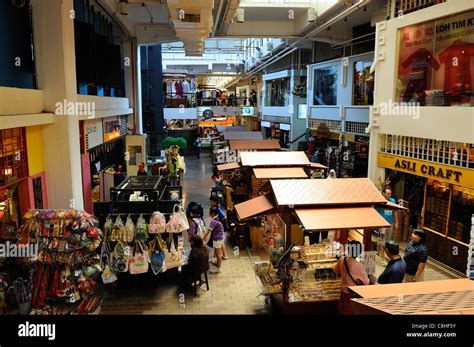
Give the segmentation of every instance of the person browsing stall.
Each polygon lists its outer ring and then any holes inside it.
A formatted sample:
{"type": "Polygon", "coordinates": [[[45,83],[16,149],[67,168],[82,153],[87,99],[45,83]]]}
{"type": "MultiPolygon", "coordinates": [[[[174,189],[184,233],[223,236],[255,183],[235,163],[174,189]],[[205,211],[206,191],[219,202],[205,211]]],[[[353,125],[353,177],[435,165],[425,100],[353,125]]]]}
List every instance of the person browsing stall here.
{"type": "Polygon", "coordinates": [[[216,262],[213,268],[209,269],[211,273],[221,273],[222,253],[222,245],[223,247],[225,237],[224,228],[218,217],[218,212],[216,207],[211,207],[209,213],[211,218],[211,222],[208,229],[203,236],[202,239],[206,240],[209,234],[212,239],[214,252],[216,258],[216,262]]]}
{"type": "MultiPolygon", "coordinates": [[[[219,198],[215,197],[211,197],[210,200],[210,205],[211,207],[215,207],[217,209],[218,217],[219,220],[222,224],[224,228],[224,233],[226,230],[227,222],[227,218],[226,214],[224,210],[220,204],[219,198]]],[[[221,248],[222,253],[222,257],[223,261],[228,259],[225,247],[225,244],[222,244],[222,250],[221,248]]]]}
{"type": "Polygon", "coordinates": [[[358,285],[368,285],[370,282],[369,277],[363,264],[356,259],[362,254],[362,244],[357,241],[350,241],[348,246],[348,255],[340,257],[333,268],[334,272],[341,277],[341,295],[339,303],[339,314],[353,314],[353,312],[350,303],[352,297],[349,291],[348,287],[358,285]]]}
{"type": "Polygon", "coordinates": [[[378,284],[399,283],[403,282],[404,277],[406,272],[406,265],[404,261],[399,254],[399,246],[397,242],[393,241],[388,241],[385,245],[385,255],[389,261],[385,269],[378,279],[378,284]]]}
{"type": "Polygon", "coordinates": [[[426,245],[426,235],[424,231],[419,229],[415,229],[411,235],[411,239],[407,245],[404,256],[403,258],[406,264],[406,271],[403,283],[404,282],[408,282],[423,281],[424,277],[424,271],[428,257],[428,253],[426,245]]]}

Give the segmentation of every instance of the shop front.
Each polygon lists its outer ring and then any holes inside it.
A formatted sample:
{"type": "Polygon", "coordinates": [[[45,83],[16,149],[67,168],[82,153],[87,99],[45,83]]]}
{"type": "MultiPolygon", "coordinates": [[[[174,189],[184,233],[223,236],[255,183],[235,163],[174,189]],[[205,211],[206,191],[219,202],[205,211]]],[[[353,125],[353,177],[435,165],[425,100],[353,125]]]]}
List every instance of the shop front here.
{"type": "Polygon", "coordinates": [[[33,126],[0,130],[0,236],[8,238],[8,234],[15,234],[21,221],[21,217],[27,210],[37,208],[47,208],[47,202],[42,130],[41,126],[33,126]]]}
{"type": "Polygon", "coordinates": [[[389,180],[396,182],[393,186],[397,196],[407,202],[410,209],[410,223],[412,227],[421,226],[427,233],[427,239],[429,256],[465,274],[467,267],[469,245],[471,241],[472,216],[474,215],[474,170],[383,153],[378,154],[378,166],[391,170],[388,176],[389,180]]]}

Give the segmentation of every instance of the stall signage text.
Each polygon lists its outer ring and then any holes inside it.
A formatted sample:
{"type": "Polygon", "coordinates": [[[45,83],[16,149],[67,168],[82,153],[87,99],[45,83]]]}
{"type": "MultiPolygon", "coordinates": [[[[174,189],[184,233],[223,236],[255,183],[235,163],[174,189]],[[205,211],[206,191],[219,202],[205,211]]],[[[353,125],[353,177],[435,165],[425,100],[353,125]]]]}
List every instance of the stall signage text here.
{"type": "Polygon", "coordinates": [[[432,163],[414,159],[401,157],[383,153],[379,153],[378,160],[379,166],[396,170],[441,181],[466,186],[470,186],[469,182],[472,182],[474,178],[474,170],[472,170],[445,165],[432,163]]]}

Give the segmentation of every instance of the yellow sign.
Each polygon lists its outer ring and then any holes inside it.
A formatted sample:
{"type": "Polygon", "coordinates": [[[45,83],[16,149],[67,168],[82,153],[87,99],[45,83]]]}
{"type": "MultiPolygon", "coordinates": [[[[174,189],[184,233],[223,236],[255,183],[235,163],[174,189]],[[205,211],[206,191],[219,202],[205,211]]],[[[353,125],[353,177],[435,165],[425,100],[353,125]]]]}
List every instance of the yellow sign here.
{"type": "Polygon", "coordinates": [[[387,168],[428,178],[465,187],[474,187],[474,170],[462,168],[425,161],[382,153],[378,153],[378,165],[381,167],[387,168]]]}

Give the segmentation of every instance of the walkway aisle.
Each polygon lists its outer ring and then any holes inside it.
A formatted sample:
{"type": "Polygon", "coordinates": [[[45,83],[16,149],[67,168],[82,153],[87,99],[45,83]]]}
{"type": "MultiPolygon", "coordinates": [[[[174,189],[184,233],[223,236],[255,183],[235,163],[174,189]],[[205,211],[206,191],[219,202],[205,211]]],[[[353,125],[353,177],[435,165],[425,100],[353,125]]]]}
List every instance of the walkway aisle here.
{"type": "MultiPolygon", "coordinates": [[[[230,245],[227,245],[228,260],[224,260],[222,266],[222,274],[208,274],[210,289],[207,293],[204,285],[195,297],[191,294],[186,294],[184,307],[178,300],[178,283],[172,273],[155,276],[151,275],[138,275],[123,281],[119,280],[113,294],[105,292],[101,314],[252,314],[265,313],[264,296],[259,296],[260,290],[252,266],[252,260],[245,249],[239,256],[234,255],[230,245]]],[[[212,164],[208,154],[204,153],[200,159],[185,157],[187,169],[183,184],[184,203],[186,207],[191,200],[202,203],[206,217],[208,215],[212,170],[212,164]]],[[[208,226],[209,218],[205,221],[208,226]]]]}

